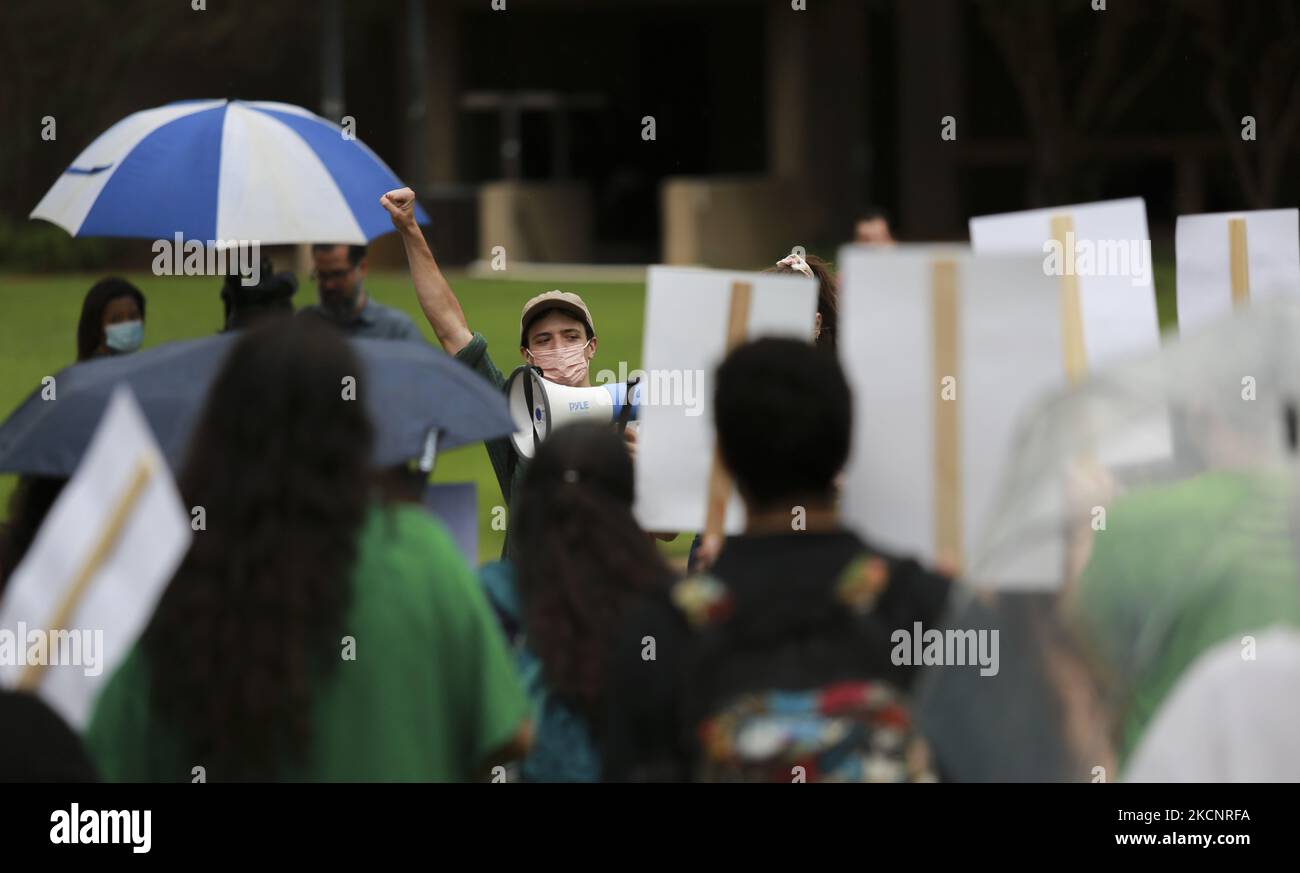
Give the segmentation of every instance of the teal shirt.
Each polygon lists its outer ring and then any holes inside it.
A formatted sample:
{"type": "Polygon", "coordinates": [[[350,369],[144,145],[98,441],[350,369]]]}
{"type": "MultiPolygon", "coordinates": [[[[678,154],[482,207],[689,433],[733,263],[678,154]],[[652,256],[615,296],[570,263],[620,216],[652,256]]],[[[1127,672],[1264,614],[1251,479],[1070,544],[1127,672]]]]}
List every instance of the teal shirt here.
{"type": "MultiPolygon", "coordinates": [[[[530,715],[530,707],[514,669],[511,654],[475,576],[440,523],[416,506],[373,508],[361,530],[350,605],[342,633],[355,639],[355,660],[341,659],[313,693],[312,742],[304,767],[284,771],[279,778],[294,781],[463,781],[483,777],[492,763],[489,756],[509,745],[530,715]]],[[[174,731],[153,713],[150,701],[150,665],[138,644],[114,675],[98,701],[86,738],[92,756],[106,781],[192,781],[192,767],[203,764],[188,757],[174,731]]],[[[208,774],[208,781],[219,781],[219,774],[208,774]]]]}
{"type": "Polygon", "coordinates": [[[516,669],[532,705],[534,716],[532,744],[521,768],[523,779],[529,782],[599,782],[601,777],[601,758],[589,725],[585,719],[550,690],[545,680],[542,662],[530,649],[523,628],[522,606],[519,601],[517,575],[513,565],[506,561],[485,563],[479,570],[480,580],[489,599],[507,626],[516,630],[512,644],[516,669]]]}
{"type": "MultiPolygon", "coordinates": [[[[528,459],[520,457],[513,447],[511,438],[507,436],[484,443],[503,496],[507,504],[508,520],[515,517],[515,499],[522,486],[522,482],[528,463],[528,459]]],[[[455,358],[482,375],[499,390],[505,391],[506,378],[494,363],[488,353],[486,339],[480,334],[474,331],[471,341],[456,354],[455,358]]],[[[507,528],[501,557],[517,564],[518,559],[507,521],[507,528]]]]}

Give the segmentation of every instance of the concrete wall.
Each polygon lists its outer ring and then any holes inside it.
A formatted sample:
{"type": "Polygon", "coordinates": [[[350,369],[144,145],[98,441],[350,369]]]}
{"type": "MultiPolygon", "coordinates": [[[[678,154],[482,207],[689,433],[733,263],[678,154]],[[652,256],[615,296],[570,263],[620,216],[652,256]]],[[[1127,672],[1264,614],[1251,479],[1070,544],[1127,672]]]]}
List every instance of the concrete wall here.
{"type": "Polygon", "coordinates": [[[585,263],[592,257],[593,225],[590,192],[585,184],[566,181],[535,181],[521,182],[499,181],[483,184],[479,194],[479,258],[491,260],[493,247],[504,246],[508,265],[510,261],[585,263]]]}
{"type": "Polygon", "coordinates": [[[663,247],[662,262],[674,265],[699,265],[730,268],[759,269],[770,265],[788,253],[793,245],[809,245],[809,241],[801,236],[816,224],[817,214],[812,197],[796,179],[764,177],[680,177],[666,179],[661,188],[661,211],[663,247]]]}
{"type": "MultiPolygon", "coordinates": [[[[797,244],[814,251],[818,240],[849,238],[854,211],[871,197],[866,185],[867,149],[866,60],[862,43],[866,25],[865,12],[859,0],[827,0],[795,12],[787,0],[767,0],[764,97],[766,110],[767,174],[763,176],[667,178],[661,186],[662,260],[666,263],[752,269],[769,266],[797,244]]],[[[835,252],[817,252],[832,260],[835,252]]]]}

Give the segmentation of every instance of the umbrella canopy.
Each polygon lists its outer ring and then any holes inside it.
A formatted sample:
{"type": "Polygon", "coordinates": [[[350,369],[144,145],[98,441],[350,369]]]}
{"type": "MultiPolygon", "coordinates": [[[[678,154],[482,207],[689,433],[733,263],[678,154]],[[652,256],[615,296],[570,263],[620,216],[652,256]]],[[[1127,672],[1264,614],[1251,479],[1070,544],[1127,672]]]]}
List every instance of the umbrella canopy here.
{"type": "MultiPolygon", "coordinates": [[[[297,106],[273,102],[197,100],[178,102],[132,114],[102,133],[63,173],[29,216],[57,224],[74,236],[127,237],[213,241],[236,240],[268,244],[321,242],[362,244],[393,229],[388,216],[378,202],[381,195],[403,183],[361,140],[346,138],[338,125],[297,106]]],[[[429,217],[417,206],[417,221],[425,224],[429,217]]]]}
{"type": "MultiPolygon", "coordinates": [[[[69,366],[55,376],[54,399],[45,400],[38,388],[0,426],[0,472],[56,476],[72,476],[116,385],[125,383],[131,388],[173,469],[178,469],[210,386],[239,334],[229,333],[196,340],[169,343],[135,354],[98,359],[69,366]]],[[[515,429],[503,395],[470,369],[424,343],[363,339],[350,340],[364,367],[356,395],[365,403],[376,433],[373,462],[377,466],[393,466],[424,455],[430,433],[436,431],[439,450],[511,434],[515,429]]]]}
{"type": "Polygon", "coordinates": [[[965,592],[955,600],[946,631],[998,634],[1000,670],[993,676],[950,662],[928,671],[920,693],[919,716],[945,776],[955,780],[1117,781],[1187,670],[1215,646],[1234,645],[1244,654],[1272,626],[1300,628],[1300,461],[1297,456],[1297,406],[1300,401],[1300,309],[1293,304],[1252,305],[1250,309],[1165,344],[1160,351],[1099,371],[1080,386],[1047,396],[1022,420],[987,533],[974,551],[965,592]]]}

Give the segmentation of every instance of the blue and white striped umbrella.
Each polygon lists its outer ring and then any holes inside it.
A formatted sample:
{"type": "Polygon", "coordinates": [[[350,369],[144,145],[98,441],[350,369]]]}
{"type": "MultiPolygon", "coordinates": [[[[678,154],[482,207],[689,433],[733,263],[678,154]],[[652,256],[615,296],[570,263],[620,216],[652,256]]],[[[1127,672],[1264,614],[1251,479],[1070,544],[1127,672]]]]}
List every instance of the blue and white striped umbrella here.
{"type": "MultiPolygon", "coordinates": [[[[386,191],[403,185],[383,161],[359,140],[345,138],[340,126],[299,107],[283,103],[196,99],[130,114],[97,138],[59,178],[29,216],[56,223],[74,236],[169,238],[180,232],[186,239],[258,241],[263,244],[327,242],[362,244],[393,229],[379,199],[386,191]]],[[[428,216],[417,206],[417,220],[426,224],[428,216]]]]}

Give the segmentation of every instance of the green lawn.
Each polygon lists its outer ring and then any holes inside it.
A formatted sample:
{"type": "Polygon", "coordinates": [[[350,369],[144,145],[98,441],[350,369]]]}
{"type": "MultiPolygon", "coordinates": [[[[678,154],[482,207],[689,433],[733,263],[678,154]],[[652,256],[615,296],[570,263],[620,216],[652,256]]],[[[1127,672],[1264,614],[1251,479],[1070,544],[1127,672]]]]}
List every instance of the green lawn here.
{"type": "MultiPolygon", "coordinates": [[[[9,414],[44,377],[69,364],[75,358],[75,333],[82,297],[99,275],[67,275],[48,277],[0,276],[0,419],[9,414]]],[[[218,280],[198,277],[155,277],[150,274],[126,274],[147,296],[146,346],[212,334],[220,327],[222,314],[218,280]]],[[[485,335],[499,367],[507,373],[518,364],[518,320],[522,305],[528,298],[552,287],[543,283],[452,278],[471,327],[485,335]]],[[[618,361],[627,361],[629,370],[640,367],[644,297],[643,284],[567,283],[563,286],[584,296],[598,324],[600,343],[593,369],[618,369],[618,361]]],[[[477,483],[479,496],[480,560],[499,556],[504,533],[491,529],[492,508],[504,502],[483,446],[473,445],[447,452],[439,457],[433,481],[477,483]]],[[[375,299],[406,311],[422,327],[431,344],[437,342],[419,310],[406,273],[371,273],[365,286],[375,299]]],[[[0,476],[0,517],[5,517],[14,476],[0,476]]],[[[664,546],[671,555],[684,555],[690,544],[687,536],[664,546]]],[[[295,303],[301,305],[314,301],[314,289],[308,282],[299,290],[295,303]]]]}
{"type": "MultiPolygon", "coordinates": [[[[7,416],[45,376],[55,373],[75,358],[75,330],[82,298],[98,276],[69,274],[51,277],[0,275],[0,420],[7,416]]],[[[128,274],[147,297],[146,346],[215,333],[222,321],[218,282],[208,277],[156,277],[150,274],[128,274]]],[[[500,368],[507,373],[518,364],[518,316],[524,300],[550,287],[544,283],[462,278],[452,280],[472,328],[484,334],[500,368]]],[[[563,286],[584,296],[596,318],[601,342],[593,369],[618,369],[618,361],[626,361],[629,371],[640,366],[645,287],[638,283],[568,283],[563,286]]],[[[433,479],[442,482],[476,482],[479,496],[480,559],[487,560],[500,554],[503,532],[491,530],[492,509],[503,501],[483,447],[477,444],[450,451],[440,456],[433,479]]],[[[372,273],[366,284],[376,300],[404,309],[422,328],[430,342],[436,342],[419,309],[405,272],[372,273]]],[[[1155,269],[1161,325],[1174,324],[1173,264],[1160,258],[1155,269]]],[[[7,503],[15,477],[0,475],[0,518],[7,516],[7,503]]],[[[685,556],[691,537],[684,536],[663,547],[673,557],[685,556]]],[[[296,303],[303,306],[315,298],[309,283],[299,290],[296,303]]]]}

